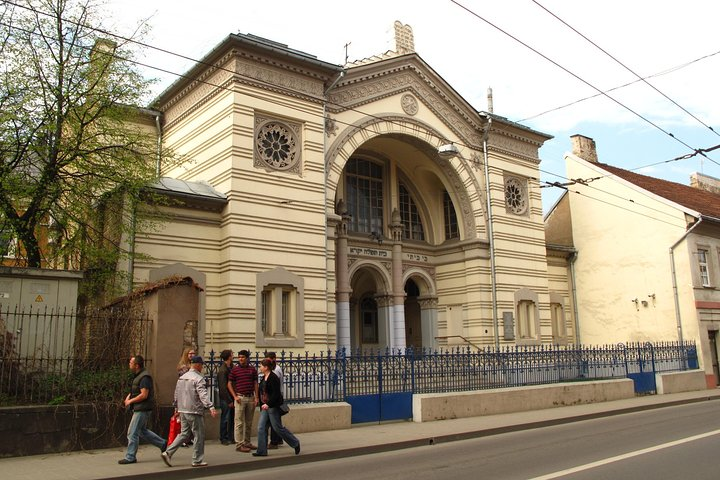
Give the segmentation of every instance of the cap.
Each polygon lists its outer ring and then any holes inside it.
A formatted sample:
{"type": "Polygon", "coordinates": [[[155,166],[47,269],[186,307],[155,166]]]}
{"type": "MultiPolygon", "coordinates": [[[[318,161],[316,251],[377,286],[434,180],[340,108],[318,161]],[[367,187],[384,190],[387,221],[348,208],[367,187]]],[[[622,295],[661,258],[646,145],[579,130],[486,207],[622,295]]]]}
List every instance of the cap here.
{"type": "Polygon", "coordinates": [[[191,364],[204,364],[203,358],[201,356],[195,355],[197,356],[193,356],[190,361],[191,364]]]}

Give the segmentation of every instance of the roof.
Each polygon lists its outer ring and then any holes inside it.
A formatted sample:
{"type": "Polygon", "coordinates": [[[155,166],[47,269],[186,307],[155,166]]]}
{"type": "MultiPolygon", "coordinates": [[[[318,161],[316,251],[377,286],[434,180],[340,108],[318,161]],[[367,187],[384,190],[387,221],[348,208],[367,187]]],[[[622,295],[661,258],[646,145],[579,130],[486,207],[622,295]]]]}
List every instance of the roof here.
{"type": "Polygon", "coordinates": [[[704,216],[713,217],[720,220],[720,195],[704,190],[686,185],[639,174],[599,162],[595,164],[600,168],[641,188],[649,192],[692,210],[704,216]]]}
{"type": "Polygon", "coordinates": [[[165,192],[170,192],[195,197],[201,197],[220,200],[224,202],[228,199],[224,194],[218,191],[208,183],[188,181],[167,177],[162,177],[150,185],[151,188],[165,192]]]}

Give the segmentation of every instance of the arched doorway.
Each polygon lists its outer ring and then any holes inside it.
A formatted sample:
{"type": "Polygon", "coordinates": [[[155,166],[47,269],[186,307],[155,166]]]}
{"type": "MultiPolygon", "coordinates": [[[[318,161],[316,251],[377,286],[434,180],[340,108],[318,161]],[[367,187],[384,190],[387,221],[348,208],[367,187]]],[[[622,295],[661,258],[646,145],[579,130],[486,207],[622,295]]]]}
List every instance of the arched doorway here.
{"type": "Polygon", "coordinates": [[[389,337],[389,323],[390,314],[389,310],[390,298],[387,294],[387,280],[383,275],[381,269],[373,264],[364,264],[351,273],[351,284],[352,294],[350,300],[350,344],[352,349],[384,348],[390,344],[389,337]]]}
{"type": "Polygon", "coordinates": [[[405,315],[406,339],[406,346],[418,349],[422,348],[423,344],[421,317],[421,308],[418,299],[420,295],[420,291],[418,286],[412,279],[408,279],[405,284],[405,294],[406,294],[404,307],[405,315]]]}

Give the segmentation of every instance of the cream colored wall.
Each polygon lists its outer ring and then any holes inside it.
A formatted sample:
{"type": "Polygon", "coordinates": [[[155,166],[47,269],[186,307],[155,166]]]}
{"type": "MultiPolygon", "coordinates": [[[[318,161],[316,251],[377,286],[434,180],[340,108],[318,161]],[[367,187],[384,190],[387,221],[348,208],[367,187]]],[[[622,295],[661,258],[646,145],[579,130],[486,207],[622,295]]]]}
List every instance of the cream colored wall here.
{"type": "MultiPolygon", "coordinates": [[[[458,119],[453,110],[413,92],[419,102],[417,114],[404,114],[401,105],[406,89],[377,97],[357,108],[339,109],[329,114],[339,128],[325,135],[322,105],[300,95],[292,97],[269,88],[261,90],[245,82],[231,82],[227,72],[219,71],[207,78],[209,83],[229,85],[233,88],[214,91],[209,84],[200,84],[162,107],[165,112],[164,144],[185,160],[178,168],[166,168],[162,174],[190,181],[206,181],[228,196],[228,204],[221,214],[182,213],[197,218],[186,218],[138,240],[138,250],[152,255],[153,261],[136,263],[136,281],[144,281],[150,268],[179,260],[207,274],[207,349],[256,347],[256,274],[280,266],[304,279],[305,342],[294,351],[320,351],[335,346],[335,201],[345,162],[355,151],[382,135],[403,133],[431,152],[449,139],[458,139],[462,154],[441,164],[412,155],[413,147],[405,146],[401,153],[408,156],[394,173],[405,176],[422,196],[436,249],[433,264],[438,302],[438,336],[456,330],[481,345],[494,343],[489,255],[484,192],[480,128],[458,119]],[[302,169],[299,174],[256,167],[253,163],[253,134],[257,114],[301,124],[302,169]],[[455,207],[468,222],[461,220],[462,240],[456,244],[437,247],[442,241],[442,198],[426,191],[443,187],[466,202],[455,207]],[[448,325],[448,318],[461,325],[448,325]],[[330,163],[325,177],[325,159],[330,163]]],[[[548,278],[540,192],[536,181],[539,161],[536,154],[543,137],[497,122],[489,134],[490,178],[498,273],[498,313],[515,310],[515,292],[526,287],[538,294],[542,341],[551,341],[548,278]],[[505,209],[504,179],[508,173],[528,180],[529,212],[515,216],[505,209]]],[[[553,289],[559,289],[562,282],[556,278],[553,289]]],[[[469,109],[462,115],[475,116],[469,109]]],[[[315,89],[323,92],[319,80],[315,89]]]]}
{"type": "MultiPolygon", "coordinates": [[[[635,341],[670,341],[678,339],[675,317],[669,249],[685,232],[685,216],[676,209],[621,182],[608,177],[588,163],[569,154],[566,158],[567,177],[588,179],[603,176],[585,186],[577,184],[570,189],[582,194],[570,194],[574,243],[578,253],[575,269],[577,277],[577,296],[582,344],[598,344],[635,341]],[[636,298],[639,306],[630,300],[636,298]]],[[[681,244],[676,251],[676,257],[683,315],[686,319],[690,316],[689,306],[693,303],[687,287],[688,257],[686,248],[681,244]]]]}
{"type": "MultiPolygon", "coordinates": [[[[328,327],[328,312],[335,307],[328,302],[325,230],[322,108],[319,104],[260,89],[245,84],[235,83],[232,91],[222,90],[204,101],[201,94],[194,94],[168,108],[164,142],[186,160],[180,167],[162,172],[166,175],[192,181],[205,181],[227,195],[229,201],[217,227],[217,242],[188,259],[189,265],[207,274],[207,302],[208,338],[212,327],[215,332],[208,340],[207,349],[255,347],[256,315],[256,274],[280,266],[304,279],[304,305],[305,345],[297,351],[326,349],[334,344],[334,330],[328,327]],[[256,113],[301,124],[302,145],[300,174],[273,171],[253,166],[253,138],[256,113]]],[[[196,226],[184,232],[186,237],[193,238],[204,226],[196,226]]],[[[218,84],[226,77],[225,72],[219,72],[218,84]]],[[[165,257],[153,255],[159,265],[165,257]]]]}

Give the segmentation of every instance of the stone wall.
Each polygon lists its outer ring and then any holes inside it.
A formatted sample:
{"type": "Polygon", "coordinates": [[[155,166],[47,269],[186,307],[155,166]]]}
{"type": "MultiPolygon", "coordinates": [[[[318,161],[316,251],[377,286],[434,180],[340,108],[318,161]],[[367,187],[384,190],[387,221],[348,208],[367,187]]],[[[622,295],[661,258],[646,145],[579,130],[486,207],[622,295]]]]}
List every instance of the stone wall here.
{"type": "MultiPolygon", "coordinates": [[[[90,404],[76,405],[5,407],[0,408],[0,436],[6,441],[0,442],[0,458],[4,457],[21,456],[116,447],[126,445],[126,430],[131,415],[117,404],[102,404],[98,406],[90,404]]],[[[169,408],[162,408],[157,411],[151,429],[162,436],[166,436],[170,417],[173,411],[169,408]]]]}

